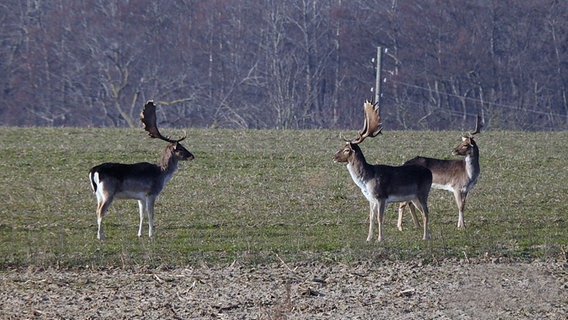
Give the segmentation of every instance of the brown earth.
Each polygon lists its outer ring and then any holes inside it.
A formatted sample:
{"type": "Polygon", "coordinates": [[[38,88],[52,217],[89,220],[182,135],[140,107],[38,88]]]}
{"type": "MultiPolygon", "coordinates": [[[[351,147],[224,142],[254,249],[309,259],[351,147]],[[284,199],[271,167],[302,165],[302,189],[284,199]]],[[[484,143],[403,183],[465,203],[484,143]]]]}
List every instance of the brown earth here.
{"type": "Polygon", "coordinates": [[[266,266],[240,266],[236,263],[229,266],[212,268],[204,267],[164,270],[85,269],[81,270],[12,270],[0,272],[0,319],[213,319],[382,319],[568,319],[568,262],[537,262],[526,263],[472,262],[463,260],[424,265],[418,262],[386,262],[378,264],[362,263],[350,265],[317,263],[289,265],[283,262],[266,266]]]}

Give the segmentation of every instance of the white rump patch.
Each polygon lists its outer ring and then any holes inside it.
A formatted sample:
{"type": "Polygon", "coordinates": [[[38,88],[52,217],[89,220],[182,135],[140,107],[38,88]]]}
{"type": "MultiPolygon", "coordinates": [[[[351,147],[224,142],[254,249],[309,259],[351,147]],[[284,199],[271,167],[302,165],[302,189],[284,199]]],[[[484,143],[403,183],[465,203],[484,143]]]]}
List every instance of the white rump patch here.
{"type": "Polygon", "coordinates": [[[106,199],[104,191],[104,185],[102,181],[100,181],[99,173],[95,172],[93,176],[92,180],[96,186],[96,192],[94,187],[92,184],[93,191],[95,192],[97,199],[99,203],[105,201],[106,199]]]}

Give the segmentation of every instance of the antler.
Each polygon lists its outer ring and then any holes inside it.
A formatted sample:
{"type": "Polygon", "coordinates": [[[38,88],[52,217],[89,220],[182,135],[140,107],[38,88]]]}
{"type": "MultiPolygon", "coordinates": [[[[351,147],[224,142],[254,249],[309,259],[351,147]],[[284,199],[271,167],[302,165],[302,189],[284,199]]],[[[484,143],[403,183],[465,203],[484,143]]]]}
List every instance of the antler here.
{"type": "Polygon", "coordinates": [[[147,131],[149,136],[153,138],[157,138],[171,143],[176,143],[184,140],[187,136],[185,135],[181,138],[177,140],[174,140],[164,136],[160,133],[157,126],[156,115],[156,107],[153,102],[153,100],[149,100],[145,105],[143,110],[140,115],[140,119],[144,125],[144,129],[147,131]]]}
{"type": "Polygon", "coordinates": [[[480,133],[482,126],[483,128],[484,123],[483,114],[483,110],[478,114],[476,120],[476,124],[475,129],[473,132],[469,132],[469,136],[472,137],[476,134],[479,133],[480,133]]]}
{"type": "Polygon", "coordinates": [[[369,101],[365,101],[364,106],[364,111],[365,115],[364,124],[363,128],[358,132],[359,137],[350,141],[350,142],[354,144],[358,144],[362,142],[365,138],[370,137],[374,137],[381,133],[382,127],[380,123],[379,109],[375,108],[377,104],[373,104],[369,101]]]}

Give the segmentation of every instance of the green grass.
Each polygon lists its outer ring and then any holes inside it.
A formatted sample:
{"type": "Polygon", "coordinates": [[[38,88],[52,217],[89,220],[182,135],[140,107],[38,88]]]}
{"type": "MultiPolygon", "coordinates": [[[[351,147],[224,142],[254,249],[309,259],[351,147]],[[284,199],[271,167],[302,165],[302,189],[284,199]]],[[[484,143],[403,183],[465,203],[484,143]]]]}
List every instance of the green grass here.
{"type": "MultiPolygon", "coordinates": [[[[104,162],[124,162],[155,161],[165,146],[164,142],[150,139],[139,129],[0,128],[0,204],[0,269],[29,266],[50,267],[162,266],[211,265],[234,262],[256,264],[282,260],[287,261],[312,260],[347,263],[362,260],[437,259],[494,256],[518,259],[553,258],[564,256],[568,243],[567,133],[482,132],[477,140],[481,150],[482,176],[469,197],[465,212],[466,230],[457,230],[457,212],[451,193],[437,190],[431,192],[431,242],[421,241],[421,231],[413,227],[409,214],[405,218],[406,230],[401,233],[396,228],[396,207],[392,203],[387,210],[384,242],[365,243],[368,225],[368,204],[352,181],[344,165],[332,163],[332,155],[344,145],[337,131],[262,131],[189,129],[185,146],[196,155],[195,161],[183,163],[158,200],[155,217],[156,238],[149,240],[146,223],[142,239],[137,238],[138,208],[135,201],[115,201],[104,221],[107,240],[103,243],[96,239],[95,198],[90,189],[87,173],[91,166],[104,162]]],[[[399,164],[417,154],[441,158],[451,158],[450,151],[459,141],[461,132],[416,132],[386,131],[382,136],[366,141],[361,145],[369,163],[399,164]]],[[[166,134],[176,134],[175,130],[164,130],[166,134]]]]}

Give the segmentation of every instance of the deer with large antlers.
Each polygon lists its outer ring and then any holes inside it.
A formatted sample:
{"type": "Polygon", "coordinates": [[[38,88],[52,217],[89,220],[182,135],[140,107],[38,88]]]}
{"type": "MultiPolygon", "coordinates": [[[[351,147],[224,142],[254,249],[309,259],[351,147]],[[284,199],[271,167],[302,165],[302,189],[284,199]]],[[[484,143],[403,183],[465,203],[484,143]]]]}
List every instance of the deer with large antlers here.
{"type": "Polygon", "coordinates": [[[97,217],[98,229],[97,238],[101,240],[105,238],[102,226],[103,217],[114,199],[138,199],[140,218],[138,237],[142,235],[143,216],[148,215],[149,236],[153,238],[153,226],[154,206],[156,199],[166,184],[172,177],[178,166],[178,161],[192,160],[194,156],[180,143],[186,136],[176,140],[164,136],[159,132],[156,121],[156,107],[151,99],[145,105],[140,117],[145,129],[151,138],[161,139],[169,143],[156,165],[146,162],[132,164],[112,163],[106,163],[93,167],[89,172],[89,178],[93,191],[96,195],[98,204],[97,209],[97,217]]]}
{"type": "MultiPolygon", "coordinates": [[[[483,116],[478,114],[476,122],[475,130],[462,137],[462,142],[453,149],[452,154],[465,157],[463,159],[445,160],[423,157],[416,157],[404,163],[404,165],[418,165],[426,167],[431,171],[433,176],[432,187],[436,189],[440,189],[449,191],[453,193],[458,210],[458,220],[457,227],[461,229],[465,228],[463,214],[466,198],[469,192],[476,184],[480,173],[479,156],[479,149],[473,137],[480,132],[483,125],[483,116]]],[[[402,220],[406,206],[409,208],[415,225],[419,226],[414,207],[412,203],[404,202],[399,205],[398,229],[402,231],[402,220]]]]}
{"type": "Polygon", "coordinates": [[[361,150],[358,145],[368,137],[374,137],[381,133],[380,119],[378,109],[371,103],[367,101],[364,105],[365,116],[363,129],[359,131],[359,137],[352,140],[346,140],[345,146],[334,155],[334,161],[343,163],[347,163],[347,168],[354,182],[361,190],[363,194],[369,202],[370,206],[368,241],[372,240],[375,220],[378,224],[378,241],[383,241],[383,225],[385,208],[389,202],[411,201],[422,212],[423,224],[423,240],[429,239],[428,222],[429,211],[427,201],[432,182],[432,175],[429,169],[422,166],[412,165],[402,166],[372,165],[367,163],[361,150]]]}

